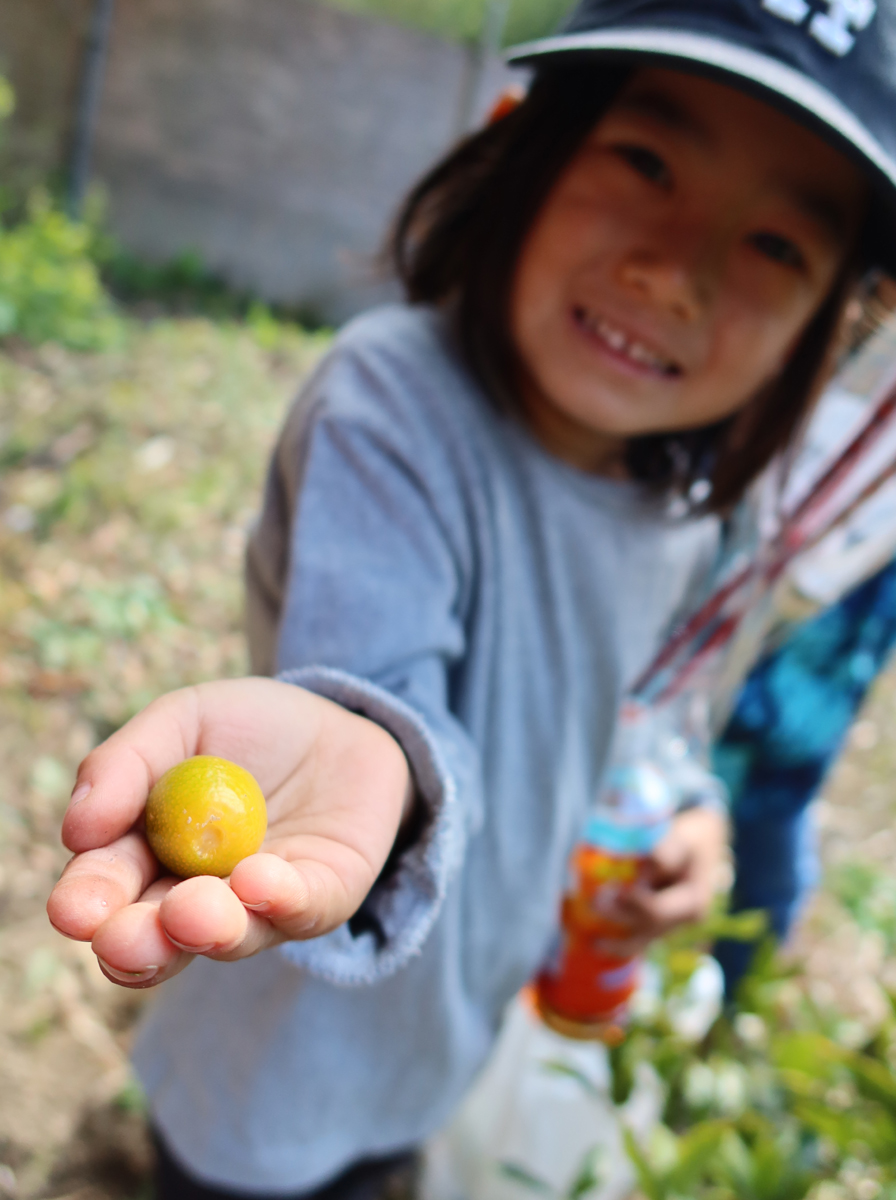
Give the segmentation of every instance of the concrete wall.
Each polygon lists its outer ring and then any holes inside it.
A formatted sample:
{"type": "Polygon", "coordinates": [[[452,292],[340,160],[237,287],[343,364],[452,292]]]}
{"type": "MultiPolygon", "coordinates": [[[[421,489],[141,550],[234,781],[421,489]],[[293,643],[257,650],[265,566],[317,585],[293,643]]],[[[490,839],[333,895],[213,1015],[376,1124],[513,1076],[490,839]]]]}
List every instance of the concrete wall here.
{"type": "MultiPolygon", "coordinates": [[[[470,82],[471,56],[464,47],[303,0],[118,0],[95,149],[95,176],[107,188],[110,224],[125,246],[149,260],[163,261],[186,249],[197,250],[206,264],[235,284],[275,301],[302,304],[331,320],[341,319],[383,293],[370,277],[369,259],[399,198],[418,174],[454,139],[470,82]]],[[[0,0],[0,11],[16,10],[21,33],[32,22],[21,58],[38,55],[44,10],[67,10],[72,29],[80,12],[79,0],[0,0]]],[[[70,93],[71,48],[50,53],[64,68],[56,92],[70,93]]],[[[478,103],[499,86],[500,67],[492,63],[478,103]]],[[[20,65],[14,73],[23,96],[31,93],[20,65]]]]}
{"type": "Polygon", "coordinates": [[[23,189],[57,169],[64,160],[79,71],[82,42],[90,7],[90,0],[0,0],[0,72],[9,78],[17,93],[17,109],[0,153],[0,167],[5,185],[23,189]]]}

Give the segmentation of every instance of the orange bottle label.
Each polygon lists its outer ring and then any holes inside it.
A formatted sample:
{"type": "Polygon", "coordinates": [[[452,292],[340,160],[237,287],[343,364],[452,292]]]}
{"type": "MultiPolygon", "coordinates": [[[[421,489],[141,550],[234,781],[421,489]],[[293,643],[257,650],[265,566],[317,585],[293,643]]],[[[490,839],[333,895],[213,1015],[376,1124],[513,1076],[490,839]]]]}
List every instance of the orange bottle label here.
{"type": "Polygon", "coordinates": [[[580,844],[573,853],[571,864],[573,882],[562,903],[560,936],[555,950],[535,981],[535,1004],[548,1023],[573,1036],[602,1036],[601,1030],[623,1019],[629,1000],[639,984],[641,956],[619,958],[598,944],[628,937],[628,927],[604,915],[608,900],[634,885],[640,875],[641,859],[615,856],[594,846],[580,844]]]}

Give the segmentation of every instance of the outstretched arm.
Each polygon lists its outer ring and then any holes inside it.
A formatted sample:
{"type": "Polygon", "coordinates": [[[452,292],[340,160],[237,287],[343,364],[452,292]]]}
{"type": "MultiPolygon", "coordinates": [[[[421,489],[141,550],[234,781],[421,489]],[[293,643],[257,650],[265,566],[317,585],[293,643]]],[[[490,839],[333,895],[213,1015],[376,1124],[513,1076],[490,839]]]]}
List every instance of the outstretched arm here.
{"type": "Polygon", "coordinates": [[[303,939],[330,932],[354,914],[377,879],[413,800],[408,763],[400,746],[383,727],[294,685],[268,679],[252,678],[205,684],[172,693],[151,704],[84,759],[63,825],[63,841],[75,854],[49,899],[48,912],[52,924],[67,937],[91,942],[107,976],[130,987],[149,987],[179,973],[197,952],[219,960],[237,960],[289,939],[303,939]],[[144,803],[153,784],[168,768],[195,754],[215,754],[238,763],[255,775],[267,799],[269,823],[263,849],[239,863],[227,881],[208,876],[181,881],[164,874],[141,832],[144,803]]]}

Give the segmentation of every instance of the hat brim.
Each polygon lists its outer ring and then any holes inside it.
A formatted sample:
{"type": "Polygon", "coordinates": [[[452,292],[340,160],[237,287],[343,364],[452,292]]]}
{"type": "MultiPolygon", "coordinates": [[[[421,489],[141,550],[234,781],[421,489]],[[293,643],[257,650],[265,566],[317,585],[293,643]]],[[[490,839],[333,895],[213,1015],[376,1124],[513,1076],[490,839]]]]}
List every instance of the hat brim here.
{"type": "MultiPolygon", "coordinates": [[[[776,59],[723,39],[676,29],[615,28],[579,33],[562,34],[513,47],[505,56],[510,65],[540,66],[552,57],[592,57],[641,60],[648,58],[729,80],[767,99],[819,133],[869,169],[887,208],[896,212],[896,161],[859,119],[828,90],[801,72],[776,59]]],[[[896,267],[896,215],[893,232],[883,253],[889,267],[896,267]]]]}

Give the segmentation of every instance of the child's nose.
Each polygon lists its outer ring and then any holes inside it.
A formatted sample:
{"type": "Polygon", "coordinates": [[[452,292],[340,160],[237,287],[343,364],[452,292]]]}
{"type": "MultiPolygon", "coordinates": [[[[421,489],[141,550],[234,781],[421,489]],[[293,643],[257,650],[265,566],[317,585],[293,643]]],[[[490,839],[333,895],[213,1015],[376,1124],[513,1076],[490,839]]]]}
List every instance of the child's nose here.
{"type": "Polygon", "coordinates": [[[626,289],[636,293],[643,299],[669,311],[683,321],[691,322],[697,319],[705,305],[705,286],[693,264],[685,260],[685,256],[650,252],[642,252],[627,256],[620,265],[620,281],[626,289]]]}

